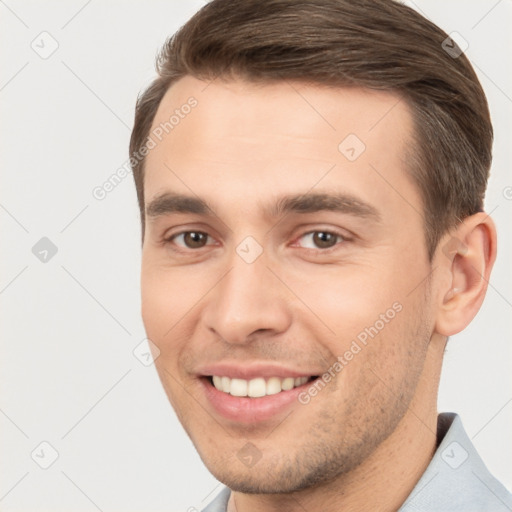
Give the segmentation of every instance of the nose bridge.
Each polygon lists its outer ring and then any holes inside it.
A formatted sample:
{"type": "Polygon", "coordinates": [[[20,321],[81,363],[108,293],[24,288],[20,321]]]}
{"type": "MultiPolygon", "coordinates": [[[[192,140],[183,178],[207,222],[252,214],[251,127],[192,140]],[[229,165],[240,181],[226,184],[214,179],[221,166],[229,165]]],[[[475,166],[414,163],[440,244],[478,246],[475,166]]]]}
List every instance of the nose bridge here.
{"type": "Polygon", "coordinates": [[[215,287],[204,312],[204,319],[206,327],[213,330],[228,343],[246,343],[253,332],[265,330],[274,333],[284,332],[289,325],[291,315],[284,296],[285,291],[273,274],[267,267],[268,260],[263,252],[256,256],[250,240],[240,244],[229,260],[229,271],[215,287]]]}

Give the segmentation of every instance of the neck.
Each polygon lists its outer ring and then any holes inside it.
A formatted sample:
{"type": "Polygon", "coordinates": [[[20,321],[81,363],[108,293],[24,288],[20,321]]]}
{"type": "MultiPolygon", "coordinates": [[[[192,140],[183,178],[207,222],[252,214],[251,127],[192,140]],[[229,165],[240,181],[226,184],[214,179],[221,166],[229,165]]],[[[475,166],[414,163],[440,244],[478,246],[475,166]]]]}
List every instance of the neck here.
{"type": "Polygon", "coordinates": [[[361,464],[354,470],[320,486],[286,494],[250,495],[232,491],[227,512],[302,512],[306,509],[310,512],[354,512],[362,510],[371,510],[379,512],[390,512],[397,511],[410,494],[430,462],[437,446],[437,386],[432,385],[439,382],[440,365],[432,365],[439,356],[434,350],[430,350],[414,397],[406,413],[393,433],[361,464]]]}

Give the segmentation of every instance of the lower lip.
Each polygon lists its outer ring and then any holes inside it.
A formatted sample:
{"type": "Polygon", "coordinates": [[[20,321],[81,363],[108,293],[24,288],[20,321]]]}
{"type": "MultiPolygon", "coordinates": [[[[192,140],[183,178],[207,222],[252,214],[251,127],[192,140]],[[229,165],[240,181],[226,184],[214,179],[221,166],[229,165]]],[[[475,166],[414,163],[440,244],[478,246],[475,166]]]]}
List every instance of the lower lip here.
{"type": "Polygon", "coordinates": [[[257,398],[245,397],[236,397],[216,389],[208,378],[200,378],[201,382],[207,398],[216,412],[224,418],[235,422],[249,424],[268,420],[286,411],[294,404],[298,404],[298,396],[302,392],[315,381],[310,381],[300,386],[294,388],[290,390],[282,391],[276,394],[257,398]]]}

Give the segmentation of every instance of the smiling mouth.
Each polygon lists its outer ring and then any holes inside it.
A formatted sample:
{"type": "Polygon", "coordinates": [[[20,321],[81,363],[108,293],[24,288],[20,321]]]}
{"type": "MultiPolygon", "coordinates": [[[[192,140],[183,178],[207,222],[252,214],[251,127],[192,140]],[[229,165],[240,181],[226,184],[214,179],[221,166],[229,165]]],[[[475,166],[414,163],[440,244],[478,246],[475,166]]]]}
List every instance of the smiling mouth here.
{"type": "Polygon", "coordinates": [[[236,397],[242,397],[257,398],[277,394],[303,385],[317,378],[317,376],[305,377],[288,377],[284,378],[274,377],[267,378],[259,377],[248,380],[237,378],[232,378],[225,376],[208,376],[210,382],[217,390],[236,397]]]}

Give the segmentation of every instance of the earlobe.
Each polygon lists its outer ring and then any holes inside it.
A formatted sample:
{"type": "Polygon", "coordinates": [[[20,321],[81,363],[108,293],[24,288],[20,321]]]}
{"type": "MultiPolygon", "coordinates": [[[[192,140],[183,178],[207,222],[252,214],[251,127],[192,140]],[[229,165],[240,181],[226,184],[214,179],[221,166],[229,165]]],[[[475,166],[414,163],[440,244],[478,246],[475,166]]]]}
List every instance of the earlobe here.
{"type": "Polygon", "coordinates": [[[453,231],[441,240],[435,257],[439,266],[449,270],[449,277],[440,293],[436,322],[436,331],[443,336],[451,336],[463,330],[472,320],[480,308],[485,296],[492,268],[496,255],[496,232],[494,223],[489,216],[482,212],[467,218],[453,231]]]}

